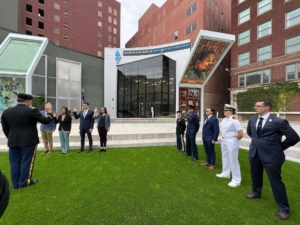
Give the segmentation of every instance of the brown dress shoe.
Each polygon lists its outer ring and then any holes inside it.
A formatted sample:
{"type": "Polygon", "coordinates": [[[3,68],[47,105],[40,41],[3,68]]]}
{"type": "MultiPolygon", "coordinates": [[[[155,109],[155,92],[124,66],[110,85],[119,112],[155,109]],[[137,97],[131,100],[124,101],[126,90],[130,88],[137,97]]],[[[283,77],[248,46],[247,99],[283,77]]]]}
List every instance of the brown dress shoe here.
{"type": "Polygon", "coordinates": [[[215,166],[210,165],[208,169],[209,170],[211,171],[215,169],[215,166]]]}
{"type": "Polygon", "coordinates": [[[48,150],[43,150],[45,151],[41,152],[41,154],[45,154],[48,153],[48,150]]]}
{"type": "Polygon", "coordinates": [[[276,219],[277,218],[283,220],[287,220],[290,216],[290,214],[288,213],[283,212],[279,211],[275,214],[276,219]]]}
{"type": "Polygon", "coordinates": [[[52,152],[52,150],[49,150],[47,154],[51,154],[52,152]]]}
{"type": "Polygon", "coordinates": [[[206,162],[205,163],[201,163],[201,166],[210,166],[210,164],[206,162]]]}
{"type": "Polygon", "coordinates": [[[245,194],[244,197],[248,199],[262,198],[259,196],[255,195],[251,193],[249,194],[245,194]]]}

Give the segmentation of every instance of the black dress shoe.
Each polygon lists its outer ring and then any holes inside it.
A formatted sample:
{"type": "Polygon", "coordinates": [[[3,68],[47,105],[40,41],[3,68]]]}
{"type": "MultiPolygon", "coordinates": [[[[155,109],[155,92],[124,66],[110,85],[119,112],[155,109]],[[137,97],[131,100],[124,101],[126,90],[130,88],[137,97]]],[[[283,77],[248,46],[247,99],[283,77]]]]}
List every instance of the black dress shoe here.
{"type": "Polygon", "coordinates": [[[101,150],[104,152],[106,152],[106,149],[101,150]]]}
{"type": "Polygon", "coordinates": [[[185,154],[185,156],[191,156],[191,154],[185,154]]]}
{"type": "Polygon", "coordinates": [[[252,199],[261,198],[260,196],[255,195],[251,193],[249,194],[245,194],[244,197],[248,199],[252,199]]]}
{"type": "Polygon", "coordinates": [[[26,186],[29,186],[35,184],[40,180],[37,179],[33,179],[35,180],[31,180],[29,184],[26,186]]]}
{"type": "Polygon", "coordinates": [[[84,151],[85,150],[81,149],[77,152],[80,153],[84,151]]]}
{"type": "Polygon", "coordinates": [[[191,161],[195,161],[199,159],[196,158],[192,158],[191,161]]]}
{"type": "Polygon", "coordinates": [[[290,216],[290,214],[285,212],[278,211],[275,215],[276,218],[283,220],[287,220],[290,216]]]}

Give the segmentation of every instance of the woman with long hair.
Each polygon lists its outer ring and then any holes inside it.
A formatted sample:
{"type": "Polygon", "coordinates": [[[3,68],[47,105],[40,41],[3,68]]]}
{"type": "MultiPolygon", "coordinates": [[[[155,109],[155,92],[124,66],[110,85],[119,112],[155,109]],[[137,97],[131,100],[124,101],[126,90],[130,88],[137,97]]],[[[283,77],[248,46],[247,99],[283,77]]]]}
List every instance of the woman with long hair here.
{"type": "Polygon", "coordinates": [[[66,107],[62,107],[61,109],[61,113],[56,120],[56,123],[59,123],[59,129],[58,127],[59,133],[61,146],[61,150],[62,150],[61,154],[67,154],[67,153],[69,150],[69,135],[71,130],[72,118],[68,113],[68,108],[66,107]]]}
{"type": "Polygon", "coordinates": [[[97,111],[97,106],[94,110],[94,119],[98,119],[97,127],[100,139],[100,148],[99,152],[106,152],[107,135],[107,131],[108,133],[110,129],[110,116],[107,112],[107,111],[106,107],[102,107],[98,116],[97,111]]]}

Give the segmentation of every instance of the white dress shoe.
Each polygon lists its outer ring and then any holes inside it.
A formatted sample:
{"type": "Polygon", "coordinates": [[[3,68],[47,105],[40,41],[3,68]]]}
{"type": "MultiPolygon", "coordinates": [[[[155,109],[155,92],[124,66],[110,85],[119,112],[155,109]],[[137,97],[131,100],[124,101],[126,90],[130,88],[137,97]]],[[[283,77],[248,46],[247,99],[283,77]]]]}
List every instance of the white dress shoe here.
{"type": "Polygon", "coordinates": [[[231,182],[227,185],[231,187],[236,187],[240,186],[240,183],[231,182]]]}
{"type": "Polygon", "coordinates": [[[222,178],[231,178],[227,176],[226,176],[222,173],[220,174],[216,174],[217,177],[222,178]]]}

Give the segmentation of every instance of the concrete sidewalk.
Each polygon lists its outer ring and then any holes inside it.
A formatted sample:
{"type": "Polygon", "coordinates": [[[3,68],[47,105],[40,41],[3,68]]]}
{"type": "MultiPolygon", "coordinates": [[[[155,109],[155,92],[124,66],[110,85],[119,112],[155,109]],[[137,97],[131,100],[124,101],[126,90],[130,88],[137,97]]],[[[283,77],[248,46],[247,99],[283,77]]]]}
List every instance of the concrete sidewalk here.
{"type": "MultiPolygon", "coordinates": [[[[111,128],[108,134],[107,148],[120,148],[131,147],[154,146],[159,146],[176,145],[175,125],[175,119],[122,119],[124,120],[116,119],[111,122],[111,128]]],[[[70,149],[80,149],[79,120],[73,120],[71,133],[70,134],[70,149]]],[[[300,163],[300,142],[294,146],[285,151],[286,159],[300,163]]],[[[248,150],[251,140],[246,133],[247,122],[241,122],[244,132],[244,137],[240,142],[240,148],[248,150]]],[[[93,139],[93,147],[96,151],[100,146],[99,135],[95,125],[92,133],[93,139]]],[[[7,145],[7,140],[1,128],[0,135],[0,151],[4,152],[8,150],[7,145]]],[[[54,144],[54,149],[60,149],[60,143],[58,130],[56,129],[53,134],[54,144]]],[[[202,134],[200,129],[196,139],[198,145],[202,145],[202,134]]],[[[300,134],[300,124],[296,123],[291,123],[291,126],[300,134]]],[[[43,142],[40,136],[40,143],[38,147],[39,150],[43,150],[43,142]]],[[[88,149],[88,140],[86,136],[85,148],[88,149]]],[[[222,138],[219,135],[219,144],[222,138]]],[[[37,127],[39,131],[40,124],[37,127]]]]}

